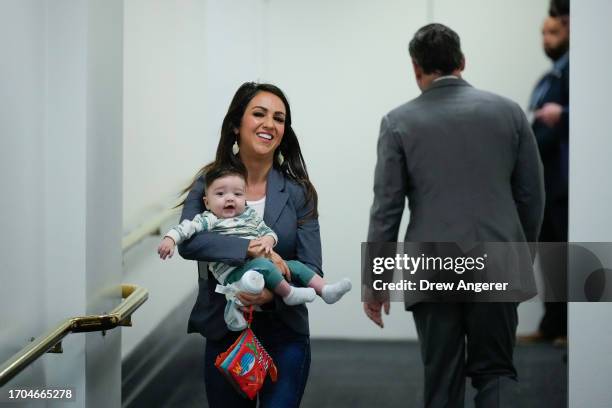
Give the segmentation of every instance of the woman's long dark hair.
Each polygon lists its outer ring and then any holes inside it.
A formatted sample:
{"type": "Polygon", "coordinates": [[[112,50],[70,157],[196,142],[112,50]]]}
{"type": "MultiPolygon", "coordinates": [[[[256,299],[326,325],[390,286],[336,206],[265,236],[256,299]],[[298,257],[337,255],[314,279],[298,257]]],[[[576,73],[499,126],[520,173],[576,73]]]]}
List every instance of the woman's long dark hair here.
{"type": "MultiPolygon", "coordinates": [[[[278,160],[273,159],[273,167],[303,187],[306,194],[304,206],[311,207],[308,217],[318,217],[318,198],[317,193],[309,178],[297,137],[291,125],[291,113],[288,101],[283,92],[275,85],[264,83],[246,82],[239,87],[232,100],[222,123],[220,139],[217,150],[215,160],[202,168],[196,175],[192,183],[182,193],[190,191],[198,179],[213,167],[233,167],[246,174],[247,170],[238,155],[233,155],[232,148],[236,138],[235,130],[240,128],[242,118],[249,102],[260,92],[268,92],[280,98],[286,108],[284,137],[277,149],[284,157],[283,163],[279,165],[278,160]]],[[[278,157],[276,151],[274,157],[278,157]]]]}

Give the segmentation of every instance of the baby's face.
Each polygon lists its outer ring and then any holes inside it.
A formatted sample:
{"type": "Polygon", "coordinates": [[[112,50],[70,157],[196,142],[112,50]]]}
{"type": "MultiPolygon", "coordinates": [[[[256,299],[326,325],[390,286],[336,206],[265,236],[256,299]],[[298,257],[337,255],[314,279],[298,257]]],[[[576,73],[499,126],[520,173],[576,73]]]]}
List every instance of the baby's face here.
{"type": "Polygon", "coordinates": [[[206,208],[219,218],[231,218],[239,215],[245,210],[246,202],[245,192],[246,188],[244,179],[235,175],[229,175],[217,179],[208,187],[204,201],[206,208]]]}

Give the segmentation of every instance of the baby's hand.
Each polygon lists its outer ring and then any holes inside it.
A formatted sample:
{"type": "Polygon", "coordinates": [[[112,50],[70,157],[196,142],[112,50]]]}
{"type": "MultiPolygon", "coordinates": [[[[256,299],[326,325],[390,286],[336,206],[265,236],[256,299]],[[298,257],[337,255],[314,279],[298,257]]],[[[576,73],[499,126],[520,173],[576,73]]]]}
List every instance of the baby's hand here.
{"type": "Polygon", "coordinates": [[[274,246],[276,242],[272,236],[267,235],[263,237],[258,240],[260,241],[266,257],[270,255],[274,246]]]}
{"type": "Polygon", "coordinates": [[[161,259],[165,260],[167,258],[171,258],[174,252],[175,244],[174,240],[172,238],[168,237],[164,237],[161,243],[158,248],[158,253],[161,259]]]}

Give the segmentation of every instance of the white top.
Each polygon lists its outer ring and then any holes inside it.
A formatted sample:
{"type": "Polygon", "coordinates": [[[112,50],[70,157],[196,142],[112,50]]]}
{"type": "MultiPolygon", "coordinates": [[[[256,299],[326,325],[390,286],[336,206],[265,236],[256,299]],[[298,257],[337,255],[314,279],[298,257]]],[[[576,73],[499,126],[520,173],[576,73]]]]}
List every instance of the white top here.
{"type": "Polygon", "coordinates": [[[248,201],[246,202],[248,206],[254,209],[257,214],[258,215],[263,219],[265,208],[265,204],[266,196],[264,196],[264,197],[258,200],[254,201],[248,201]]]}

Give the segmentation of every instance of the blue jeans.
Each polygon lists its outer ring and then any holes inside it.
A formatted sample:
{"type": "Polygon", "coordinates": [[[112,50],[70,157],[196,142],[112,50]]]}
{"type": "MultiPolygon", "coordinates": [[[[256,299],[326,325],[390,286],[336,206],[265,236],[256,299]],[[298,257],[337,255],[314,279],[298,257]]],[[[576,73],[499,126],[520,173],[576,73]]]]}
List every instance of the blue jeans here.
{"type": "MultiPolygon", "coordinates": [[[[256,335],[264,347],[273,359],[278,369],[278,378],[276,383],[267,378],[258,396],[261,408],[290,408],[299,407],[308,377],[311,359],[309,337],[295,333],[281,323],[275,322],[273,313],[257,313],[252,327],[256,335]]],[[[243,397],[235,390],[214,365],[215,358],[233,343],[240,333],[231,332],[219,341],[207,340],[205,352],[205,383],[208,402],[210,408],[256,408],[256,402],[243,397]]]]}

